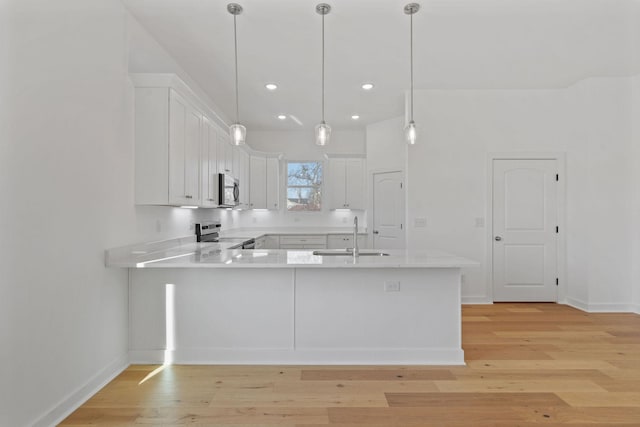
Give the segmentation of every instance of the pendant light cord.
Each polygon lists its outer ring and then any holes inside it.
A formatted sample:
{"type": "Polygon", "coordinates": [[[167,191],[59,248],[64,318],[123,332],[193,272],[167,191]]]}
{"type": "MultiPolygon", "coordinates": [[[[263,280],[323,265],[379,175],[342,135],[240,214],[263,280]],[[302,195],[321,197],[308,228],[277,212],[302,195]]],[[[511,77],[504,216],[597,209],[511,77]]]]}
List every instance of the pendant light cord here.
{"type": "Polygon", "coordinates": [[[414,92],[413,85],[413,12],[410,15],[410,81],[411,91],[410,95],[411,109],[411,116],[410,121],[413,122],[413,103],[414,105],[413,96],[413,90],[414,92]]]}
{"type": "Polygon", "coordinates": [[[325,16],[323,13],[322,18],[322,123],[325,124],[325,118],[324,114],[325,110],[325,41],[324,24],[325,16]]]}
{"type": "Polygon", "coordinates": [[[239,123],[239,101],[238,78],[238,57],[237,36],[236,15],[234,15],[234,37],[235,59],[235,83],[236,105],[236,123],[239,123]]]}

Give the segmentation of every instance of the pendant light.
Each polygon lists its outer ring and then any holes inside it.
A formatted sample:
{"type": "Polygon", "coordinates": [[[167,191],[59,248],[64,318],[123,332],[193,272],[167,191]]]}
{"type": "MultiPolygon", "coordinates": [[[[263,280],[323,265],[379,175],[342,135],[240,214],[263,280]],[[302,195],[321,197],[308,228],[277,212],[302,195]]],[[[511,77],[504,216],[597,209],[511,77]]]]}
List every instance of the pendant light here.
{"type": "Polygon", "coordinates": [[[414,90],[413,87],[413,15],[419,11],[420,5],[416,3],[409,3],[404,8],[404,13],[410,15],[410,113],[409,122],[405,128],[405,136],[408,144],[413,145],[416,143],[417,135],[415,123],[413,117],[414,104],[413,95],[414,90]]]}
{"type": "Polygon", "coordinates": [[[232,143],[237,146],[245,144],[246,132],[246,128],[239,122],[239,106],[238,73],[238,59],[236,18],[243,12],[243,7],[235,3],[229,3],[227,7],[228,12],[233,15],[234,23],[234,41],[235,63],[235,84],[236,106],[236,122],[230,126],[229,130],[232,143]]]}
{"type": "Polygon", "coordinates": [[[325,57],[324,53],[325,49],[324,36],[324,17],[331,11],[331,6],[325,3],[321,3],[316,6],[316,12],[322,16],[322,119],[320,124],[315,127],[316,139],[316,144],[320,146],[326,145],[329,141],[331,133],[331,127],[326,124],[324,116],[325,104],[324,98],[325,94],[324,85],[325,80],[324,71],[324,67],[325,57]]]}

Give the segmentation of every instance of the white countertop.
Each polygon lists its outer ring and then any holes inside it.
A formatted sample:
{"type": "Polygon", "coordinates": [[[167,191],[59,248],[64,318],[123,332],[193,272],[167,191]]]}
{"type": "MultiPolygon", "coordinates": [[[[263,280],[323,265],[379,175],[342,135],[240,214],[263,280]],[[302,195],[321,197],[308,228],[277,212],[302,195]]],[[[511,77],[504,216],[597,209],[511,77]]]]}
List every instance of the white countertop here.
{"type": "MultiPolygon", "coordinates": [[[[224,230],[220,232],[220,238],[241,238],[248,239],[252,238],[256,239],[266,235],[333,235],[338,234],[343,235],[353,235],[353,227],[336,228],[316,227],[271,227],[269,228],[252,228],[224,230]]],[[[358,235],[367,235],[366,228],[360,228],[358,235]]]]}
{"type": "MultiPolygon", "coordinates": [[[[480,266],[477,262],[451,254],[433,251],[424,253],[402,250],[379,250],[390,256],[361,256],[357,258],[350,256],[321,256],[313,255],[313,250],[280,250],[268,249],[246,250],[228,250],[236,243],[196,243],[194,237],[175,239],[145,244],[127,246],[106,251],[106,266],[125,268],[455,268],[480,266]]],[[[368,249],[360,252],[371,252],[376,250],[368,249]]],[[[271,231],[264,234],[277,234],[271,231]]]]}

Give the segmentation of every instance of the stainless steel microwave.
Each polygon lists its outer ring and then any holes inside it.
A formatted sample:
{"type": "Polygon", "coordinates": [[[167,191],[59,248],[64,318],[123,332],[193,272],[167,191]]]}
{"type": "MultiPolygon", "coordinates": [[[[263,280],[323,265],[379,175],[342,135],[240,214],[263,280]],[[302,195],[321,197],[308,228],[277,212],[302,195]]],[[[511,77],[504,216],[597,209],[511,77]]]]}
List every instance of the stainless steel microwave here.
{"type": "Polygon", "coordinates": [[[239,180],[232,177],[232,176],[224,174],[218,174],[218,183],[219,205],[221,207],[230,207],[232,208],[237,206],[240,204],[239,197],[239,180]]]}

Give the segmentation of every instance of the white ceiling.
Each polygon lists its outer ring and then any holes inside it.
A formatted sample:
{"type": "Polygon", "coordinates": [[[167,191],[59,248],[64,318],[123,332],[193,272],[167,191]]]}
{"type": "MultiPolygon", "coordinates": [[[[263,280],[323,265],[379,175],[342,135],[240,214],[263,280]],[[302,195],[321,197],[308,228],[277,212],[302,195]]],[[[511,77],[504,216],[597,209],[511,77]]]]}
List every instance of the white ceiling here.
{"type": "MultiPolygon", "coordinates": [[[[632,67],[632,0],[421,0],[422,8],[414,18],[415,88],[420,89],[513,89],[565,87],[585,77],[628,74],[632,67]]],[[[320,121],[320,43],[321,17],[315,13],[316,0],[238,0],[245,10],[238,18],[241,121],[251,129],[274,130],[310,129],[320,121]],[[278,121],[277,114],[295,115],[302,123],[301,127],[290,119],[278,121]],[[280,89],[270,93],[263,87],[266,82],[276,82],[280,89]]],[[[352,129],[403,114],[403,92],[409,84],[409,17],[402,12],[407,0],[328,0],[333,9],[326,19],[326,121],[335,129],[352,129]],[[376,88],[368,93],[359,89],[362,82],[374,82],[376,88]],[[356,123],[349,117],[358,113],[362,118],[356,123]]],[[[233,56],[233,18],[226,10],[227,0],[123,0],[132,13],[224,111],[230,118],[235,116],[233,56]]]]}

